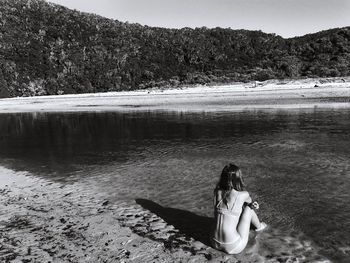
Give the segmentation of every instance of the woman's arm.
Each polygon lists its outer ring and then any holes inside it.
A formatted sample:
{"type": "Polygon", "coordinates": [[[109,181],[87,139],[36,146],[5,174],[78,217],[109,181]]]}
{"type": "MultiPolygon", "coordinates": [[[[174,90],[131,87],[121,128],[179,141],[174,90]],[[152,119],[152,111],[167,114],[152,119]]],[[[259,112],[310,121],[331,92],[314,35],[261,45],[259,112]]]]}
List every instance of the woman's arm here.
{"type": "Polygon", "coordinates": [[[244,203],[252,209],[259,209],[259,205],[258,202],[255,201],[253,202],[251,197],[250,196],[248,192],[245,193],[247,194],[244,202],[244,203]]]}

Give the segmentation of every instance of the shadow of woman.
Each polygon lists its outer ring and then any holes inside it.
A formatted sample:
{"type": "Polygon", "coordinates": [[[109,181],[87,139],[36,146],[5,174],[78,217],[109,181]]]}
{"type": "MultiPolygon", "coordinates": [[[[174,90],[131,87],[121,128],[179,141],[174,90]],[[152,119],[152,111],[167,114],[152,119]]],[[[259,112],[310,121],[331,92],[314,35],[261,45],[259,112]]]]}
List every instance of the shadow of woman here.
{"type": "Polygon", "coordinates": [[[150,200],[144,199],[135,199],[136,203],[155,214],[161,218],[166,222],[174,227],[187,236],[199,241],[208,246],[210,246],[210,241],[209,236],[214,220],[214,218],[202,216],[197,215],[191,212],[184,210],[166,207],[164,207],[150,200]]]}

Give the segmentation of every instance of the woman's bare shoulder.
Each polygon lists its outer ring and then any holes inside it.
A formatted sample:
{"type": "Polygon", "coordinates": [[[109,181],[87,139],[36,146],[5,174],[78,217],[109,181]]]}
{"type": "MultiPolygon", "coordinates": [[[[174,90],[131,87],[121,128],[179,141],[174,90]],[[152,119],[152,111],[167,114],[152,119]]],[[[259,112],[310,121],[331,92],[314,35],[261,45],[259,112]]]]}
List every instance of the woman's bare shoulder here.
{"type": "Polygon", "coordinates": [[[239,194],[244,197],[249,197],[250,196],[248,191],[240,191],[239,194]]]}

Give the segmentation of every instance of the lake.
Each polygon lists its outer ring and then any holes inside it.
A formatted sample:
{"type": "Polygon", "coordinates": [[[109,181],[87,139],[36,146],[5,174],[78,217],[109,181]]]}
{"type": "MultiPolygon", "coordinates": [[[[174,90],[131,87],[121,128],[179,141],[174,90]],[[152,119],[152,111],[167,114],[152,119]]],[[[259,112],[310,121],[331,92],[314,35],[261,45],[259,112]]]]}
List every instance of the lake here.
{"type": "Polygon", "coordinates": [[[102,198],[117,202],[122,201],[134,203],[136,199],[145,199],[167,207],[175,208],[210,217],[213,213],[212,202],[212,193],[224,165],[230,162],[241,166],[248,192],[260,203],[259,216],[273,228],[283,233],[293,230],[304,235],[320,248],[322,253],[335,261],[344,262],[350,255],[350,110],[315,110],[287,110],[201,113],[171,112],[131,112],[121,113],[105,112],[0,114],[0,165],[18,171],[27,171],[35,176],[64,184],[73,184],[78,182],[84,186],[81,191],[88,191],[102,198]]]}

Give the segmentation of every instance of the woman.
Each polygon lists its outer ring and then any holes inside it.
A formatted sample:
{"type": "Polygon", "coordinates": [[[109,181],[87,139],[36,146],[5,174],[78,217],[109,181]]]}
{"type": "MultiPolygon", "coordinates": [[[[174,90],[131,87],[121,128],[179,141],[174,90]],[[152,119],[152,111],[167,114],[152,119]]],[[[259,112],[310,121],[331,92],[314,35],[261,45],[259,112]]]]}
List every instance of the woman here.
{"type": "Polygon", "coordinates": [[[259,207],[257,202],[253,202],[248,192],[243,189],[244,187],[241,170],[234,164],[230,164],[225,166],[221,174],[220,180],[214,192],[215,224],[211,239],[214,248],[221,250],[229,254],[238,254],[246,247],[249,236],[250,225],[253,224],[255,231],[260,231],[266,228],[266,224],[259,221],[258,217],[252,208],[258,209],[259,207]]]}

